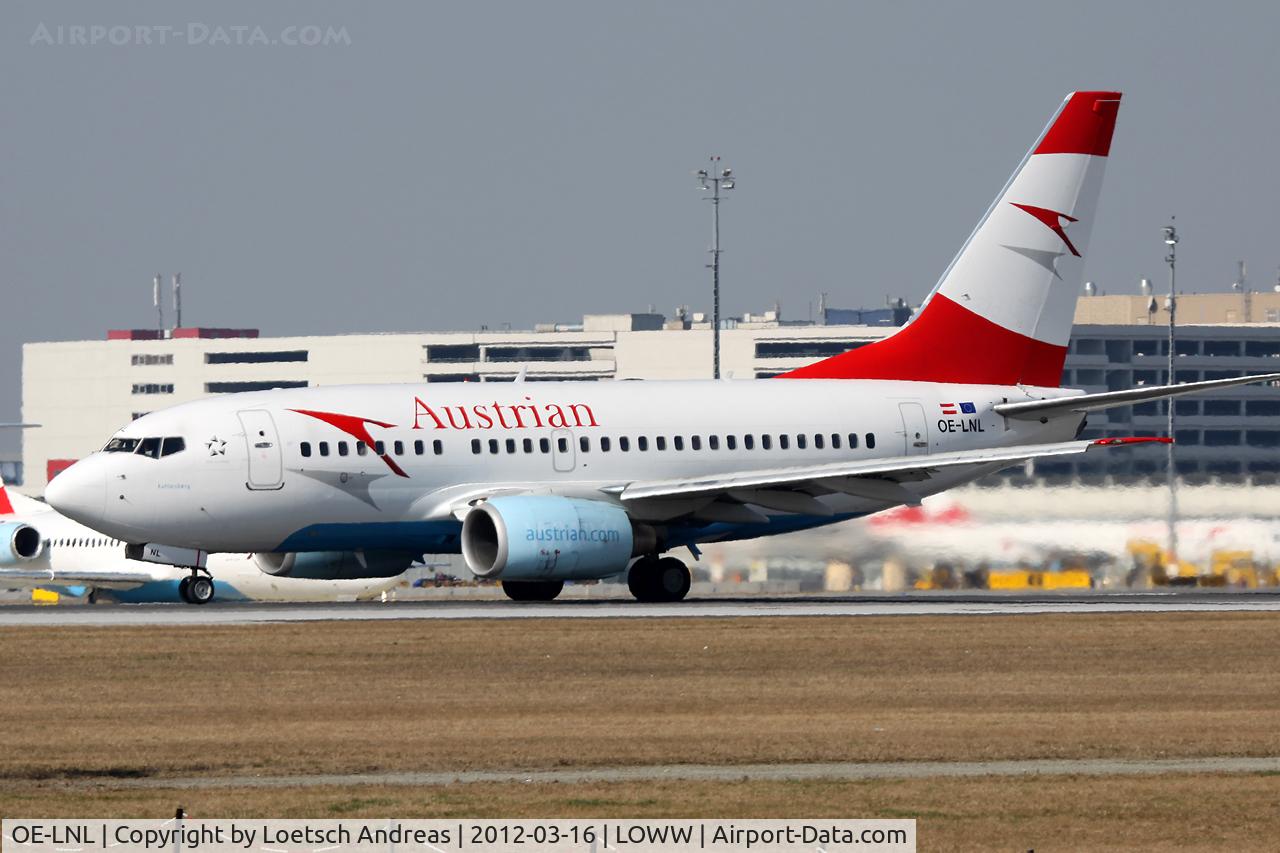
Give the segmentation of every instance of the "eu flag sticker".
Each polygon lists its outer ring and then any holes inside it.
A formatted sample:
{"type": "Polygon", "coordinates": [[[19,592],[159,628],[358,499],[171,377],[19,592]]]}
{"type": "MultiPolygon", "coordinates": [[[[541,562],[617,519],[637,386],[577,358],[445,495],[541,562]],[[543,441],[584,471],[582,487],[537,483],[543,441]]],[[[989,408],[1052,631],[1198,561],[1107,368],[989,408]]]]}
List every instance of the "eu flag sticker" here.
{"type": "Polygon", "coordinates": [[[962,402],[959,404],[961,413],[966,414],[976,414],[976,407],[974,403],[970,402],[962,402]]]}

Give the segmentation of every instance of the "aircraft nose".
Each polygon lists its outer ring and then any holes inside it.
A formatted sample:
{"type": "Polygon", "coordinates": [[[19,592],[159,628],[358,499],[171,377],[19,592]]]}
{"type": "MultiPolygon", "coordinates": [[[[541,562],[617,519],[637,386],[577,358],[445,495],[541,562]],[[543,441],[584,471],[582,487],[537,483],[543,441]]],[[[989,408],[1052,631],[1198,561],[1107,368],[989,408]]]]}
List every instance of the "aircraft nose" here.
{"type": "Polygon", "coordinates": [[[45,498],[53,508],[74,520],[90,526],[103,520],[105,514],[107,477],[98,459],[90,458],[76,463],[56,475],[46,487],[45,498]]]}

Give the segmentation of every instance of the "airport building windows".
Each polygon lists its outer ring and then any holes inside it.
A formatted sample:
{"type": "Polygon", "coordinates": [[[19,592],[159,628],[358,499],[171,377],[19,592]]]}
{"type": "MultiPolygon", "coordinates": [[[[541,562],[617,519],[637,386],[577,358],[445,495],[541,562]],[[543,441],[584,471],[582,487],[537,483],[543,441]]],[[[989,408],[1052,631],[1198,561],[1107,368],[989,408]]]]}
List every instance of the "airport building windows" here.
{"type": "Polygon", "coordinates": [[[467,374],[429,374],[424,376],[425,381],[429,383],[472,382],[479,382],[480,378],[479,374],[473,373],[467,374]]]}
{"type": "Polygon", "coordinates": [[[1238,446],[1241,442],[1241,432],[1238,430],[1204,430],[1204,444],[1211,447],[1234,446],[1238,446]]]}
{"type": "Polygon", "coordinates": [[[1245,342],[1245,356],[1253,358],[1275,358],[1280,357],[1280,340],[1251,340],[1245,342]]]}
{"type": "Polygon", "coordinates": [[[1236,340],[1206,340],[1204,343],[1204,355],[1211,356],[1238,357],[1241,351],[1241,342],[1236,340]]]}
{"type": "Polygon", "coordinates": [[[167,365],[173,365],[173,354],[134,354],[131,358],[131,365],[136,366],[167,365]]]}
{"type": "Polygon", "coordinates": [[[210,352],[205,354],[205,363],[210,364],[242,364],[265,363],[308,362],[308,350],[293,350],[291,351],[233,352],[210,352]]]}
{"type": "Polygon", "coordinates": [[[1196,400],[1175,400],[1175,414],[1181,416],[1198,416],[1201,412],[1200,405],[1200,401],[1196,400]]]}
{"type": "Polygon", "coordinates": [[[1197,446],[1201,444],[1201,434],[1199,430],[1176,430],[1175,439],[1178,444],[1188,446],[1197,446]]]}
{"type": "Polygon", "coordinates": [[[866,345],[869,341],[839,341],[762,341],[755,344],[755,358],[795,358],[820,359],[835,356],[866,345]]]}
{"type": "Polygon", "coordinates": [[[318,443],[318,449],[320,457],[326,457],[330,455],[329,443],[323,441],[318,443]]]}
{"type": "Polygon", "coordinates": [[[1236,417],[1240,416],[1242,407],[1242,401],[1236,400],[1208,399],[1204,401],[1204,414],[1207,416],[1232,416],[1236,417]]]}
{"type": "Polygon", "coordinates": [[[450,345],[429,345],[425,347],[426,361],[436,363],[455,363],[476,362],[480,361],[480,350],[478,345],[472,344],[452,344],[450,345]]]}
{"type": "Polygon", "coordinates": [[[581,346],[490,346],[485,349],[484,358],[485,362],[535,362],[558,361],[591,361],[591,352],[589,347],[581,346]]]}
{"type": "Polygon", "coordinates": [[[1280,447],[1280,431],[1274,430],[1248,430],[1246,433],[1246,444],[1252,447],[1271,448],[1280,447]]]}
{"type": "Polygon", "coordinates": [[[132,386],[132,394],[137,395],[144,394],[148,395],[159,394],[170,394],[174,393],[174,385],[171,383],[134,383],[132,386]]]}
{"type": "Polygon", "coordinates": [[[303,441],[300,445],[300,451],[302,457],[310,457],[312,453],[311,443],[303,441]]]}
{"type": "Polygon", "coordinates": [[[304,380],[268,380],[264,381],[225,381],[205,382],[205,393],[234,393],[291,388],[303,388],[308,387],[308,382],[304,380]]]}
{"type": "Polygon", "coordinates": [[[1249,400],[1245,402],[1245,408],[1246,416],[1250,416],[1269,417],[1280,416],[1280,400],[1249,400]]]}

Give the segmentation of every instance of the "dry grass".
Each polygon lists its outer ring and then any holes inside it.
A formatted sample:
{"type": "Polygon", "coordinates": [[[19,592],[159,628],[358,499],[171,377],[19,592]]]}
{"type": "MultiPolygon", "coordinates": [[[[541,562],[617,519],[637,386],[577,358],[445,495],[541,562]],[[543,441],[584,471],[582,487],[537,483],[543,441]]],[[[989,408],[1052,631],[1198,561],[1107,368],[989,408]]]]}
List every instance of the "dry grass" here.
{"type": "Polygon", "coordinates": [[[187,628],[11,629],[0,632],[0,731],[5,732],[0,777],[14,782],[93,775],[268,774],[681,763],[1073,757],[1148,757],[1280,754],[1280,632],[1267,614],[1157,614],[1149,615],[830,619],[414,621],[187,628]]]}
{"type": "Polygon", "coordinates": [[[916,818],[920,850],[1273,850],[1280,833],[1280,775],[1233,776],[1198,774],[1119,778],[1056,777],[904,780],[853,782],[657,782],[584,785],[546,784],[469,784],[445,787],[397,787],[248,789],[113,791],[68,790],[60,783],[42,783],[20,792],[0,787],[0,814],[52,817],[168,816],[180,804],[196,817],[356,818],[360,817],[445,818],[510,818],[809,817],[916,818]]]}

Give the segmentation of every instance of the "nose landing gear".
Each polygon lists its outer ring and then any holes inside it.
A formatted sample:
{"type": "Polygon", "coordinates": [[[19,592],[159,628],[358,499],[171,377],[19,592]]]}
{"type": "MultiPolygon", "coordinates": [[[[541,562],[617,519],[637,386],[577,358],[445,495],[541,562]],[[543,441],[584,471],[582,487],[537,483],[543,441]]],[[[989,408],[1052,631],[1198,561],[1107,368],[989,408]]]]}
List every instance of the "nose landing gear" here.
{"type": "Polygon", "coordinates": [[[186,603],[201,605],[209,603],[215,597],[215,588],[211,576],[204,574],[200,574],[198,570],[193,570],[191,576],[179,581],[179,595],[186,603]]]}
{"type": "Polygon", "coordinates": [[[631,567],[628,574],[628,586],[633,596],[641,602],[674,602],[682,600],[687,594],[691,585],[691,576],[689,570],[682,561],[673,557],[646,556],[639,559],[631,567]]]}

